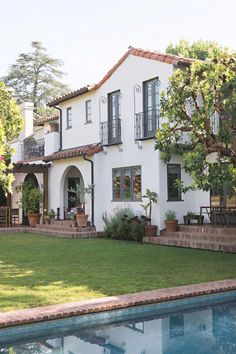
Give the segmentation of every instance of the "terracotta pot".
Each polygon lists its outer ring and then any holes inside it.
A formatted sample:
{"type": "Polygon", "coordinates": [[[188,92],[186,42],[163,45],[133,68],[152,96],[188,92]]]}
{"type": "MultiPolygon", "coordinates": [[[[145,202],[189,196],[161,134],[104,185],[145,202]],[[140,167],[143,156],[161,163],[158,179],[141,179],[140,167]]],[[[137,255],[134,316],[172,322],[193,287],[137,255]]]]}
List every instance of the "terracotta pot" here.
{"type": "Polygon", "coordinates": [[[76,214],[76,218],[77,224],[78,226],[85,227],[87,226],[88,216],[87,214],[76,214]]]}
{"type": "Polygon", "coordinates": [[[153,237],[157,236],[157,226],[155,225],[146,225],[145,228],[145,236],[148,237],[153,237]]]}
{"type": "Polygon", "coordinates": [[[29,213],[27,214],[30,227],[35,227],[37,223],[38,225],[40,221],[41,214],[37,213],[29,213]]]}
{"type": "Polygon", "coordinates": [[[166,230],[169,232],[176,232],[177,230],[178,220],[165,220],[166,230]]]}

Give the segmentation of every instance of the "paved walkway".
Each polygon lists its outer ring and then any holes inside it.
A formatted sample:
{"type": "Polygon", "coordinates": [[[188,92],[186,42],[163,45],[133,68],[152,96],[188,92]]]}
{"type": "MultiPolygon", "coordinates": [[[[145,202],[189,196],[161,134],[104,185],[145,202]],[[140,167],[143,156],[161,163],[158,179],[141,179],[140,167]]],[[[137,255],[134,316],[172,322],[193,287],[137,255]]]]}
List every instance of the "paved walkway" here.
{"type": "Polygon", "coordinates": [[[173,288],[160,289],[124,295],[115,296],[84,301],[55,305],[47,306],[15,311],[0,313],[0,328],[18,325],[34,323],[49,320],[100,312],[131,307],[134,306],[149,304],[190,297],[232,290],[236,290],[236,278],[234,279],[199,284],[182,286],[173,288]]]}

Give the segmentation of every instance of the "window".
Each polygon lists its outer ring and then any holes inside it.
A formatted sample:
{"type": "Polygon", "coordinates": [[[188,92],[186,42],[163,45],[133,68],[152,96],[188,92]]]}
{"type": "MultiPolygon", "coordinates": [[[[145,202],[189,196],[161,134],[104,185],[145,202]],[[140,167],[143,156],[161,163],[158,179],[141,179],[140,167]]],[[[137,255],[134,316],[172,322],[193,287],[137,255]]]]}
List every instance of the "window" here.
{"type": "Polygon", "coordinates": [[[159,116],[159,80],[160,79],[157,78],[150,80],[143,83],[143,101],[144,111],[143,130],[144,138],[154,137],[159,121],[158,122],[159,116]]]}
{"type": "Polygon", "coordinates": [[[72,128],[72,111],[71,107],[68,107],[67,110],[67,129],[72,128]]]}
{"type": "Polygon", "coordinates": [[[167,173],[168,193],[168,201],[180,201],[181,199],[181,190],[176,185],[176,179],[181,179],[181,165],[179,164],[168,164],[167,167],[167,173]]]}
{"type": "Polygon", "coordinates": [[[91,102],[91,100],[87,100],[85,103],[86,117],[86,123],[91,123],[92,121],[91,117],[92,117],[91,102]]]}
{"type": "Polygon", "coordinates": [[[118,91],[108,94],[108,144],[117,144],[121,143],[121,136],[120,113],[121,115],[120,107],[120,103],[121,95],[120,91],[118,91]]]}
{"type": "Polygon", "coordinates": [[[113,169],[113,200],[140,200],[141,198],[141,166],[135,166],[131,167],[117,168],[113,169]]]}
{"type": "Polygon", "coordinates": [[[174,338],[176,337],[183,336],[184,334],[184,319],[183,314],[179,314],[181,315],[176,315],[170,316],[170,338],[174,338]]]}

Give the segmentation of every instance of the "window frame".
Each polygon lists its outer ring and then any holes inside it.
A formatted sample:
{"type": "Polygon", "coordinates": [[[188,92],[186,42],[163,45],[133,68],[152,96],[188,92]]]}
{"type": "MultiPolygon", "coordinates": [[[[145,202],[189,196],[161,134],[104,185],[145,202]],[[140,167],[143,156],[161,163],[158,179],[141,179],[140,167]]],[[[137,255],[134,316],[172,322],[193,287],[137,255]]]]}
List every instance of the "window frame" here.
{"type": "Polygon", "coordinates": [[[66,129],[71,129],[72,127],[72,107],[67,107],[66,110],[66,120],[67,124],[66,129]]]}
{"type": "Polygon", "coordinates": [[[92,100],[90,99],[88,100],[86,100],[85,103],[85,119],[86,117],[85,124],[93,123],[92,122],[92,118],[91,120],[92,114],[92,100]],[[90,105],[90,106],[88,105],[89,103],[90,105]]]}
{"type": "Polygon", "coordinates": [[[178,201],[182,201],[182,194],[180,188],[178,188],[178,197],[171,197],[170,194],[170,190],[169,186],[170,180],[169,182],[170,176],[170,175],[169,171],[170,167],[178,167],[179,176],[177,178],[181,180],[181,164],[173,163],[169,163],[171,164],[167,164],[167,201],[173,202],[178,201]]]}
{"type": "Polygon", "coordinates": [[[124,201],[132,201],[136,202],[136,201],[140,202],[142,199],[142,195],[141,197],[142,191],[142,169],[141,165],[137,165],[133,166],[129,166],[114,168],[112,168],[112,201],[116,201],[115,202],[119,201],[123,202],[124,201]],[[136,198],[135,196],[134,189],[134,174],[135,168],[139,168],[140,170],[140,198],[136,198]],[[129,169],[130,171],[130,198],[125,198],[124,195],[125,190],[124,187],[124,171],[126,170],[129,169]],[[119,193],[120,191],[120,198],[115,198],[114,196],[115,192],[114,183],[114,176],[116,171],[120,171],[120,188],[119,193]]]}

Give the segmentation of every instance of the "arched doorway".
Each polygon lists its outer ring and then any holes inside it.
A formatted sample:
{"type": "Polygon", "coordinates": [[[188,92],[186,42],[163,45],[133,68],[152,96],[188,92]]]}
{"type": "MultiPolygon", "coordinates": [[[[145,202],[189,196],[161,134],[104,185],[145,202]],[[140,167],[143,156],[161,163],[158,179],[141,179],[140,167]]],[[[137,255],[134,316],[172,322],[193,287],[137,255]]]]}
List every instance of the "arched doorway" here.
{"type": "MultiPolygon", "coordinates": [[[[38,180],[37,179],[35,175],[31,173],[27,174],[24,180],[24,182],[30,182],[33,188],[34,187],[39,188],[38,180]]],[[[28,211],[26,210],[22,210],[22,223],[25,225],[29,225],[27,214],[28,211]]],[[[38,204],[38,212],[40,207],[38,204]]]]}
{"type": "Polygon", "coordinates": [[[74,166],[70,166],[65,172],[64,174],[63,193],[64,201],[63,205],[64,211],[64,218],[66,219],[70,217],[72,211],[76,212],[76,210],[79,205],[79,204],[84,203],[84,195],[82,192],[80,196],[76,196],[71,190],[75,190],[77,186],[82,189],[84,188],[84,181],[81,173],[78,168],[74,166]]]}
{"type": "Polygon", "coordinates": [[[6,207],[7,205],[7,198],[6,193],[2,187],[1,185],[0,187],[0,207],[6,207]]]}

